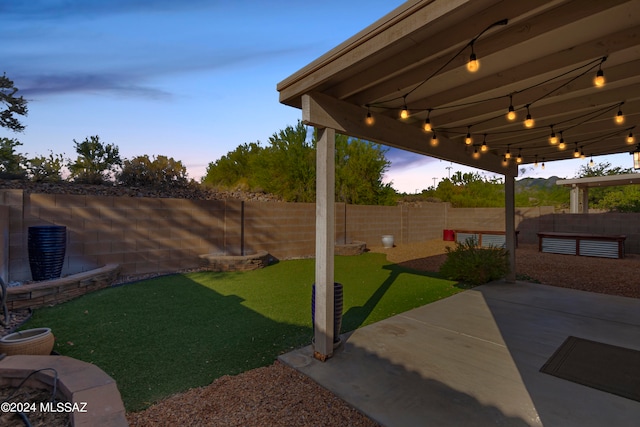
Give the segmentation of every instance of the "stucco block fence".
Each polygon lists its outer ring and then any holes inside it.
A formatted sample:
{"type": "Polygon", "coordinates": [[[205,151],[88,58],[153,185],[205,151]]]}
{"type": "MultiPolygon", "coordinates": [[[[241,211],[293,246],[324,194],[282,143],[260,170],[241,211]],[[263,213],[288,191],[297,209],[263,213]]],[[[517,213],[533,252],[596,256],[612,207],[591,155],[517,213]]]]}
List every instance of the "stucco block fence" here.
{"type": "MultiPolygon", "coordinates": [[[[201,254],[235,255],[265,251],[274,259],[313,258],[315,250],[315,203],[243,202],[235,200],[215,201],[74,195],[32,194],[17,190],[0,190],[0,276],[6,282],[31,280],[27,244],[28,227],[34,225],[63,225],[67,227],[67,248],[62,273],[63,277],[111,265],[119,265],[119,275],[159,273],[201,267],[201,254]]],[[[392,234],[397,244],[442,238],[444,229],[485,230],[504,230],[504,210],[500,208],[451,208],[447,203],[424,203],[419,206],[365,206],[337,203],[335,207],[336,244],[364,242],[369,246],[381,246],[381,235],[392,234]]],[[[554,214],[552,206],[516,209],[516,223],[520,243],[537,243],[537,231],[576,232],[626,235],[625,252],[640,253],[639,214],[554,214]]]]}

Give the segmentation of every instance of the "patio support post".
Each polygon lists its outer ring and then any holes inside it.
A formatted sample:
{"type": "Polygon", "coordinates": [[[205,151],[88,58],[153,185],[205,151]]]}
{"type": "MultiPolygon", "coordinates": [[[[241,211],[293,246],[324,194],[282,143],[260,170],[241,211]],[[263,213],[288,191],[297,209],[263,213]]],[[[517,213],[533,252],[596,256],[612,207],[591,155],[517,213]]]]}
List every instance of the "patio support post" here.
{"type": "Polygon", "coordinates": [[[516,246],[515,219],[515,176],[509,175],[505,175],[505,238],[506,248],[509,253],[509,272],[505,278],[508,283],[516,283],[516,271],[515,250],[516,246]]]}
{"type": "Polygon", "coordinates": [[[318,128],[318,136],[316,158],[316,254],[315,273],[315,285],[314,358],[324,361],[333,355],[334,325],[334,267],[335,223],[335,130],[330,128],[318,128]]]}
{"type": "Polygon", "coordinates": [[[581,193],[582,197],[582,202],[581,213],[589,213],[589,204],[588,200],[589,192],[589,188],[586,186],[584,186],[581,193]]]}
{"type": "Polygon", "coordinates": [[[579,199],[580,192],[580,188],[579,186],[574,184],[571,189],[570,194],[570,213],[580,213],[580,197],[579,199]]]}

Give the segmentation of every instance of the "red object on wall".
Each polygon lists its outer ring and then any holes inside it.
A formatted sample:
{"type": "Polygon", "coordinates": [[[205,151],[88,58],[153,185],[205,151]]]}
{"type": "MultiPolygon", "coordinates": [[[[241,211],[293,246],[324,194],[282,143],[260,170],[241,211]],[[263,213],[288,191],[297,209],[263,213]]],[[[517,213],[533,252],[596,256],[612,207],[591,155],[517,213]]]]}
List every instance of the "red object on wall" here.
{"type": "Polygon", "coordinates": [[[454,230],[449,230],[445,229],[444,231],[443,229],[443,240],[446,241],[455,241],[455,234],[454,230]]]}

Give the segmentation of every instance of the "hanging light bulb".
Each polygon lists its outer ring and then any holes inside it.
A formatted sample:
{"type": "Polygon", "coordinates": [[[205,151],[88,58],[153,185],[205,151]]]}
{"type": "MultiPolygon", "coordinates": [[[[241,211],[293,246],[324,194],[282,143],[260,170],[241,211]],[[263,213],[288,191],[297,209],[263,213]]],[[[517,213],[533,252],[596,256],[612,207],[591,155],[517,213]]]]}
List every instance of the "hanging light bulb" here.
{"type": "Polygon", "coordinates": [[[635,142],[635,138],[632,132],[629,132],[628,137],[627,135],[626,140],[627,144],[633,144],[635,142]]]}
{"type": "Polygon", "coordinates": [[[526,106],[527,110],[527,114],[524,122],[524,126],[527,128],[531,128],[533,127],[535,123],[534,120],[533,120],[529,110],[529,105],[526,106]]]}
{"type": "Polygon", "coordinates": [[[589,162],[589,167],[591,167],[591,169],[594,165],[595,164],[593,159],[591,155],[591,158],[589,162]]]}
{"type": "Polygon", "coordinates": [[[573,155],[574,158],[578,158],[580,157],[580,153],[578,149],[577,143],[575,143],[575,147],[573,155]]]}
{"type": "Polygon", "coordinates": [[[544,171],[545,167],[544,158],[543,157],[541,165],[541,169],[543,169],[544,171]]]}
{"type": "Polygon", "coordinates": [[[505,154],[505,158],[508,159],[512,158],[511,157],[510,148],[509,150],[509,146],[508,144],[507,149],[505,154]]]}
{"type": "Polygon", "coordinates": [[[409,113],[406,102],[406,99],[408,95],[409,94],[405,94],[403,97],[403,105],[402,109],[400,113],[400,118],[404,120],[408,118],[409,117],[409,113]]]}
{"type": "Polygon", "coordinates": [[[423,130],[426,132],[431,132],[432,130],[432,128],[429,117],[427,117],[423,125],[423,130]]]}
{"type": "Polygon", "coordinates": [[[549,137],[549,142],[551,145],[555,145],[558,143],[558,139],[554,131],[553,126],[552,124],[551,127],[551,133],[549,137]]]}
{"type": "Polygon", "coordinates": [[[473,140],[469,131],[468,131],[466,136],[465,139],[465,143],[467,146],[472,145],[473,141],[473,140]]]}
{"type": "Polygon", "coordinates": [[[404,105],[400,113],[400,118],[402,119],[406,119],[409,117],[409,113],[406,105],[404,105]]]}
{"type": "Polygon", "coordinates": [[[538,157],[539,156],[535,155],[534,167],[538,167],[538,157]]]}
{"type": "Polygon", "coordinates": [[[474,159],[478,159],[480,156],[480,152],[479,154],[478,149],[476,146],[474,149],[474,152],[472,156],[474,159]]]}
{"type": "Polygon", "coordinates": [[[517,157],[516,160],[517,163],[520,164],[522,163],[523,159],[521,155],[521,149],[520,149],[517,157]]]}
{"type": "Polygon", "coordinates": [[[375,121],[370,111],[368,111],[366,116],[365,121],[366,125],[371,126],[375,123],[375,121]]]}
{"type": "Polygon", "coordinates": [[[617,114],[614,119],[616,124],[623,124],[625,120],[625,118],[620,108],[617,114]]]}
{"type": "Polygon", "coordinates": [[[586,156],[583,150],[583,148],[581,148],[580,151],[580,158],[582,159],[586,158],[586,156]]]}
{"type": "Polygon", "coordinates": [[[478,71],[480,65],[473,48],[473,42],[471,45],[471,54],[469,58],[469,60],[467,64],[467,70],[470,72],[474,73],[478,71]]]}
{"type": "Polygon", "coordinates": [[[486,141],[486,134],[484,134],[482,146],[481,144],[481,151],[483,152],[487,152],[489,148],[486,141]]]}
{"type": "Polygon", "coordinates": [[[510,104],[508,110],[508,112],[506,116],[507,120],[512,121],[514,121],[517,117],[515,110],[513,106],[512,99],[512,95],[508,95],[510,96],[510,104]]]}
{"type": "Polygon", "coordinates": [[[502,163],[503,166],[507,166],[508,164],[508,158],[505,156],[503,156],[502,163]]]}
{"type": "Polygon", "coordinates": [[[602,69],[599,69],[594,80],[594,85],[599,88],[604,86],[605,82],[604,74],[602,69]]]}
{"type": "Polygon", "coordinates": [[[564,150],[566,147],[566,145],[561,131],[560,133],[560,140],[558,145],[558,149],[560,150],[564,150]]]}
{"type": "Polygon", "coordinates": [[[435,131],[434,131],[432,135],[431,141],[430,143],[432,147],[436,147],[437,146],[439,141],[438,140],[435,131]]]}
{"type": "Polygon", "coordinates": [[[606,56],[601,59],[600,65],[599,63],[599,68],[594,79],[594,85],[599,88],[604,86],[606,82],[602,68],[602,64],[607,58],[606,56]]]}

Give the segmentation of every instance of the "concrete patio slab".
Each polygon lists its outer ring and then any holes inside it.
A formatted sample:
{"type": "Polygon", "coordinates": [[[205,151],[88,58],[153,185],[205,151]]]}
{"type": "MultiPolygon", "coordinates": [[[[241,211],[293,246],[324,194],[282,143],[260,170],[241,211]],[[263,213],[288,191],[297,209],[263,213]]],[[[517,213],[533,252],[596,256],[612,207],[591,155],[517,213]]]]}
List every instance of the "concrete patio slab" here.
{"type": "Polygon", "coordinates": [[[636,426],[640,417],[640,403],[539,372],[540,368],[569,335],[640,350],[640,300],[521,282],[510,284],[496,282],[472,289],[359,329],[343,336],[344,343],[329,361],[323,363],[313,359],[311,346],[282,355],[280,360],[307,375],[373,419],[386,426],[444,426],[463,425],[486,426],[636,426]]]}

